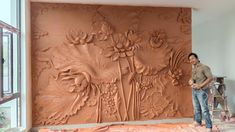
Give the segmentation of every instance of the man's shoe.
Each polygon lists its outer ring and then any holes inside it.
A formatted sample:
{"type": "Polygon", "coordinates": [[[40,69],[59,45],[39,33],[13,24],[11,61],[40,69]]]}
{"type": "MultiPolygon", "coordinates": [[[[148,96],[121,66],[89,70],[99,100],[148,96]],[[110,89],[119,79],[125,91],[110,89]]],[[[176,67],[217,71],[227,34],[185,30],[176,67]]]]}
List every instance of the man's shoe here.
{"type": "Polygon", "coordinates": [[[194,122],[188,126],[192,127],[196,127],[201,126],[199,123],[195,122],[194,122]]]}
{"type": "Polygon", "coordinates": [[[212,128],[206,128],[206,132],[212,132],[212,128]]]}

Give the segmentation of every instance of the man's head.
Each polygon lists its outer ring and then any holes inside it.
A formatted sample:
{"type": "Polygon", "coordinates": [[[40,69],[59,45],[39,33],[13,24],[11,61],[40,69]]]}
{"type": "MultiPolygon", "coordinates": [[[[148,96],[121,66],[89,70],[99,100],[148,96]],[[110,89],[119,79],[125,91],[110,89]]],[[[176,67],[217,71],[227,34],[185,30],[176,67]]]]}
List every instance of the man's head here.
{"type": "Polygon", "coordinates": [[[195,65],[200,62],[198,57],[197,54],[193,53],[191,53],[188,55],[188,59],[191,64],[195,65]]]}

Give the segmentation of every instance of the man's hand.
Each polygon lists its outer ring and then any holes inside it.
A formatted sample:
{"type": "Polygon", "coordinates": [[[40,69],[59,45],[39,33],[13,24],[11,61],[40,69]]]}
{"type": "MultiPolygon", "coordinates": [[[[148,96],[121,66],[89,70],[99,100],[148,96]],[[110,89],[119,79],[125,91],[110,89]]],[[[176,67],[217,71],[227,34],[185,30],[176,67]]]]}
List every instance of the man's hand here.
{"type": "Polygon", "coordinates": [[[191,86],[193,87],[191,88],[200,89],[203,87],[199,84],[192,84],[191,86]]]}
{"type": "Polygon", "coordinates": [[[188,83],[189,83],[190,86],[194,85],[193,84],[193,80],[191,78],[188,83]]]}
{"type": "Polygon", "coordinates": [[[192,79],[190,79],[189,82],[188,82],[191,87],[195,89],[201,89],[202,87],[202,85],[194,83],[192,79]]]}

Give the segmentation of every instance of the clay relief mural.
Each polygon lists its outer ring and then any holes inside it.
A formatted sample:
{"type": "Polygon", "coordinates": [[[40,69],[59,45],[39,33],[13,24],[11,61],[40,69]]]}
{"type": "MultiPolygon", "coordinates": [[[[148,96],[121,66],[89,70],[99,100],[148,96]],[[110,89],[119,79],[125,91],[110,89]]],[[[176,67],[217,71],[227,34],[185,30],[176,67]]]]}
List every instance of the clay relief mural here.
{"type": "Polygon", "coordinates": [[[67,124],[122,121],[188,117],[192,116],[191,95],[191,90],[187,83],[190,76],[191,67],[187,61],[187,55],[191,50],[191,9],[171,8],[133,7],[97,6],[69,4],[59,4],[31,3],[32,43],[32,70],[33,84],[32,88],[33,94],[33,126],[46,125],[67,124]]]}

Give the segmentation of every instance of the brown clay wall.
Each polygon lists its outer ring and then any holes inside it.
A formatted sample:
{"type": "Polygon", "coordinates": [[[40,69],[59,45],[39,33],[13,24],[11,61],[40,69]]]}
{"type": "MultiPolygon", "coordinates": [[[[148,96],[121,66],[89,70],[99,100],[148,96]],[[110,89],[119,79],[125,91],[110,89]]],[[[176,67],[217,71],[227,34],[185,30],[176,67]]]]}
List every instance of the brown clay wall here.
{"type": "Polygon", "coordinates": [[[190,76],[191,67],[187,60],[187,56],[191,51],[191,9],[181,8],[166,8],[115,6],[83,5],[75,4],[61,4],[31,3],[32,59],[33,122],[34,126],[44,125],[69,124],[122,121],[188,117],[192,115],[191,90],[187,83],[190,76]]]}

